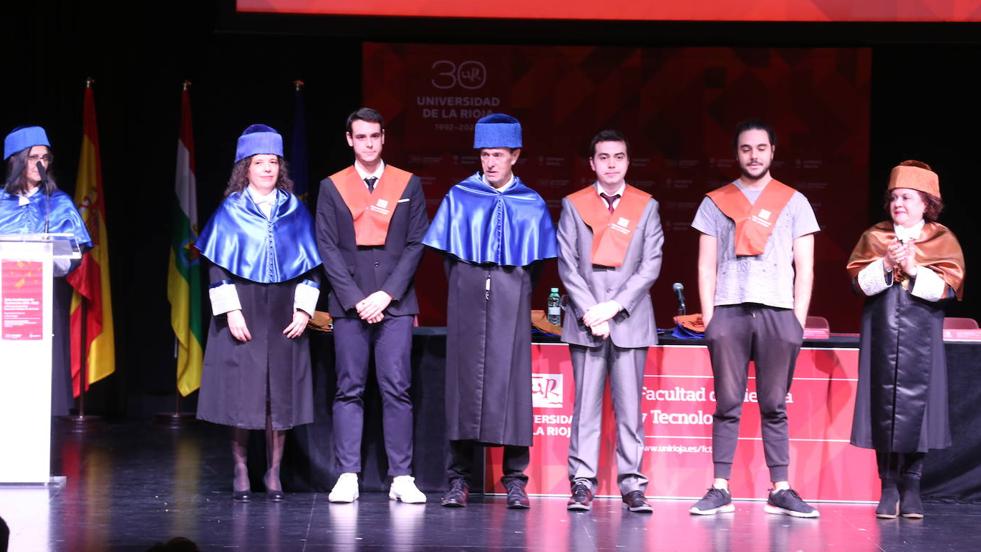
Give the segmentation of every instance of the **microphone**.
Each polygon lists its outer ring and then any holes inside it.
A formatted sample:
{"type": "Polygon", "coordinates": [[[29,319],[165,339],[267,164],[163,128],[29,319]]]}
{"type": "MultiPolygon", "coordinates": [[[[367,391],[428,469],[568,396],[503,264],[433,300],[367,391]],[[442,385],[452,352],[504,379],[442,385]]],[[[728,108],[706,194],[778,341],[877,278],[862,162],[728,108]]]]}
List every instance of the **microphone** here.
{"type": "Polygon", "coordinates": [[[41,161],[37,161],[36,164],[40,177],[40,184],[43,188],[46,197],[45,214],[44,233],[47,234],[49,230],[50,206],[50,202],[51,196],[48,184],[48,177],[46,169],[41,161]]]}
{"type": "Polygon", "coordinates": [[[678,310],[678,314],[683,316],[687,314],[686,306],[684,296],[684,287],[680,282],[676,282],[671,286],[677,298],[679,305],[678,310]]]}

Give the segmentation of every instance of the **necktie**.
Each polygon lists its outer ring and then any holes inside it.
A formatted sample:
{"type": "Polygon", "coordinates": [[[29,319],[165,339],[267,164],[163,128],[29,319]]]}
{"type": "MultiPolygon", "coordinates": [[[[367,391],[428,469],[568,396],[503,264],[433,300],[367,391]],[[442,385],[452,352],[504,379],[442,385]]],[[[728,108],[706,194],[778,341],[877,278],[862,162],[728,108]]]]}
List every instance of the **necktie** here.
{"type": "Polygon", "coordinates": [[[620,194],[615,194],[611,196],[601,192],[600,195],[607,203],[609,212],[613,214],[614,208],[614,202],[621,197],[620,194]]]}
{"type": "Polygon", "coordinates": [[[370,177],[366,177],[364,180],[367,185],[369,192],[373,192],[374,186],[378,179],[377,177],[371,176],[370,177]]]}

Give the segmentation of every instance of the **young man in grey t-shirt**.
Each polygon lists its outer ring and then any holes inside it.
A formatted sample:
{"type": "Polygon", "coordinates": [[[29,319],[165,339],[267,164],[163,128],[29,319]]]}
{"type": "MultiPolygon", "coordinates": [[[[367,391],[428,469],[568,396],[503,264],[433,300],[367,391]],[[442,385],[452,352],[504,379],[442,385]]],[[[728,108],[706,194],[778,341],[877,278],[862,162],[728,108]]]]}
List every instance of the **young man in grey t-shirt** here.
{"type": "Polygon", "coordinates": [[[728,484],[738,437],[739,424],[748,375],[748,361],[754,360],[765,457],[773,484],[765,511],[799,517],[818,517],[818,513],[791,488],[788,481],[789,447],[786,400],[801,342],[813,284],[814,236],[819,227],[806,197],[772,178],[769,172],[775,149],[775,135],[770,127],[759,121],[748,121],[736,127],[735,146],[741,174],[738,180],[708,194],[701,204],[691,225],[699,232],[698,282],[706,339],[711,359],[717,405],[713,420],[714,485],[690,510],[691,514],[708,515],[734,511],[728,484]]]}

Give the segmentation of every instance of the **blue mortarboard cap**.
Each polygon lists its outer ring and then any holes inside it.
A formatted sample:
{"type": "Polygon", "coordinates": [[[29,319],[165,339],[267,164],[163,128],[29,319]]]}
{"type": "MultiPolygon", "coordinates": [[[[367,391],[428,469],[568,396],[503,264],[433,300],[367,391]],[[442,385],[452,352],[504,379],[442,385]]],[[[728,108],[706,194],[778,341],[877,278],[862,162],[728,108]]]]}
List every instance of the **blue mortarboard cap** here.
{"type": "Polygon", "coordinates": [[[260,124],[254,124],[246,128],[238,139],[237,144],[235,162],[237,163],[243,159],[259,154],[272,154],[283,157],[283,140],[281,135],[274,129],[266,125],[260,124]]]}
{"type": "Polygon", "coordinates": [[[474,141],[474,149],[491,148],[522,148],[522,130],[520,122],[515,118],[509,115],[497,113],[492,113],[478,120],[475,126],[474,141]]]}
{"type": "Polygon", "coordinates": [[[13,155],[22,150],[35,146],[46,146],[50,148],[50,143],[44,129],[39,126],[31,126],[29,127],[20,127],[13,130],[5,137],[4,144],[4,159],[5,161],[13,155]]]}

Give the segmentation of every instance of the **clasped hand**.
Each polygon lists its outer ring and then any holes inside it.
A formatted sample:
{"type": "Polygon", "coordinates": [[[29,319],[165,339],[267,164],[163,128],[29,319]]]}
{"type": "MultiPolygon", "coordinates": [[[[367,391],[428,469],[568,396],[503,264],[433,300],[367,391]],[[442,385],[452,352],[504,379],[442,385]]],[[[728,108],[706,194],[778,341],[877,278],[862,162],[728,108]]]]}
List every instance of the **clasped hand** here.
{"type": "Polygon", "coordinates": [[[384,291],[379,290],[367,296],[363,300],[356,304],[356,309],[360,318],[369,324],[373,324],[381,321],[384,317],[384,311],[392,301],[392,297],[384,291]]]}
{"type": "Polygon", "coordinates": [[[606,301],[597,304],[587,310],[582,319],[584,324],[589,327],[593,335],[604,339],[608,337],[610,333],[610,326],[609,321],[619,313],[622,308],[616,301],[606,301]]]}
{"type": "Polygon", "coordinates": [[[891,271],[897,266],[906,274],[910,276],[916,276],[917,266],[915,262],[915,250],[912,242],[904,243],[897,240],[889,246],[883,259],[886,270],[891,271]]]}

